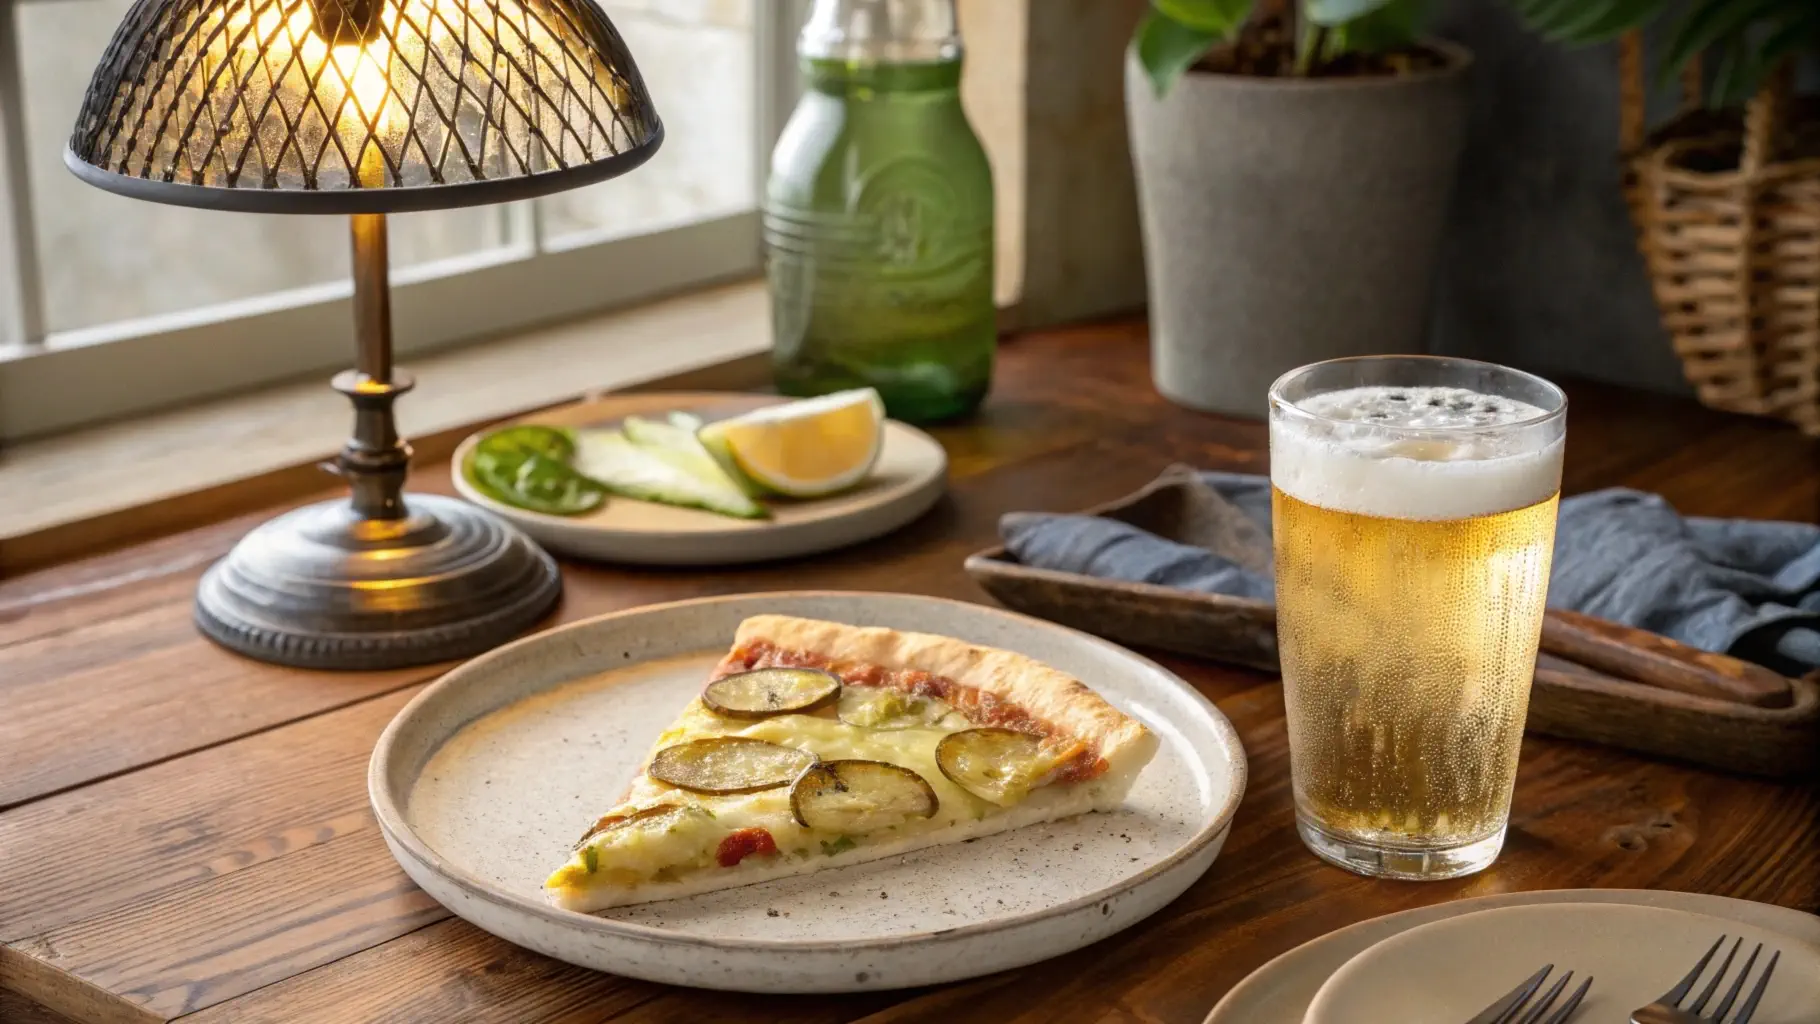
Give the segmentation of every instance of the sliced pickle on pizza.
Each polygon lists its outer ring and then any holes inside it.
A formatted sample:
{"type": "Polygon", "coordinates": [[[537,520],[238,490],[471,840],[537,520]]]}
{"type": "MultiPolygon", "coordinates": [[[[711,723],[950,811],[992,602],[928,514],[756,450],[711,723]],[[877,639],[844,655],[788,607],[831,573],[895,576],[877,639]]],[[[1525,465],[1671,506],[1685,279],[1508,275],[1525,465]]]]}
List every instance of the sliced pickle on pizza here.
{"type": "Polygon", "coordinates": [[[761,719],[780,714],[807,714],[836,703],[843,689],[840,679],[831,673],[817,669],[776,667],[738,673],[715,680],[704,689],[702,701],[711,710],[725,717],[744,719],[761,719]]]}
{"type": "Polygon", "coordinates": [[[1046,752],[1041,738],[1032,734],[1004,728],[973,728],[950,734],[938,742],[935,759],[943,774],[971,794],[998,806],[1012,806],[1042,783],[1055,766],[1055,757],[1046,752]]]}
{"type": "Polygon", "coordinates": [[[658,781],[697,793],[721,795],[751,793],[790,784],[817,762],[817,756],[809,751],[764,740],[733,736],[712,736],[664,747],[652,757],[646,773],[658,781]]]}
{"type": "Polygon", "coordinates": [[[894,828],[936,815],[940,800],[931,785],[911,769],[880,761],[845,759],[816,764],[796,779],[791,788],[792,813],[797,823],[805,828],[847,835],[861,835],[894,828]]]}
{"type": "Polygon", "coordinates": [[[701,695],[665,730],[619,804],[593,822],[577,821],[582,838],[544,884],[550,899],[560,906],[583,911],[675,898],[868,861],[1118,806],[1158,747],[1154,735],[1079,681],[1026,656],[939,636],[765,614],[746,620],[701,695]]]}

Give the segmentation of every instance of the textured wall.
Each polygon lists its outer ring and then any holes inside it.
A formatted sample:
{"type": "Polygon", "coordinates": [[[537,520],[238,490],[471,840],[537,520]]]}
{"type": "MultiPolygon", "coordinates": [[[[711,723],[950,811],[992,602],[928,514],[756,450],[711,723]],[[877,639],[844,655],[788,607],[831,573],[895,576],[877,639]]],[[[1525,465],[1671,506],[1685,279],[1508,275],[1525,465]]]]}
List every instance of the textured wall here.
{"type": "Polygon", "coordinates": [[[987,152],[993,175],[995,211],[995,298],[1001,307],[1014,305],[1020,300],[1024,271],[1024,183],[1027,8],[1024,3],[1011,0],[958,0],[957,8],[965,49],[961,95],[968,118],[987,152]]]}
{"type": "Polygon", "coordinates": [[[1025,265],[1020,321],[1028,327],[1092,318],[1139,307],[1144,303],[1143,259],[1129,155],[1123,92],[1123,63],[1126,44],[1144,6],[1144,0],[1028,0],[1025,186],[1025,265]]]}
{"type": "Polygon", "coordinates": [[[1489,359],[1541,372],[1589,377],[1662,390],[1686,389],[1659,322],[1619,189],[1617,150],[1618,85],[1615,45],[1568,51],[1527,35],[1497,0],[1452,0],[1441,19],[1442,34],[1462,42],[1476,53],[1471,120],[1437,283],[1431,347],[1436,351],[1489,359]]]}

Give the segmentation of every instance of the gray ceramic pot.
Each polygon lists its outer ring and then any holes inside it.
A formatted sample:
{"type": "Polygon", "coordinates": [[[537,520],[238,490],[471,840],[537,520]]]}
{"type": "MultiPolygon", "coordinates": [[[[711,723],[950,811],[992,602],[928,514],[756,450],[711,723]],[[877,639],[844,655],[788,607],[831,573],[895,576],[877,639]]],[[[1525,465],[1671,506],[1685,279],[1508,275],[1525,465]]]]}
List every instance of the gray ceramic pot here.
{"type": "Polygon", "coordinates": [[[1247,416],[1265,416],[1267,388],[1279,374],[1306,363],[1344,355],[1423,351],[1434,266],[1465,127],[1469,54],[1448,44],[1434,44],[1451,58],[1443,70],[1400,78],[1292,80],[1264,79],[1190,72],[1160,101],[1134,58],[1127,57],[1126,95],[1147,265],[1154,380],[1163,396],[1189,407],[1247,416]]]}

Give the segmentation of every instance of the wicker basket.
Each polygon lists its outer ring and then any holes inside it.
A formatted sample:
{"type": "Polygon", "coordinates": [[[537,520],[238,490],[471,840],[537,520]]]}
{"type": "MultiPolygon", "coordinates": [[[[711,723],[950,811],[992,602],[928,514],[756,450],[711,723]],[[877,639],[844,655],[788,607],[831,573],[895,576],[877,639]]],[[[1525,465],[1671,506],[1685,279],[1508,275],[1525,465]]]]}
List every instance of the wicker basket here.
{"type": "Polygon", "coordinates": [[[1640,36],[1633,32],[1621,41],[1621,141],[1626,161],[1625,192],[1664,325],[1701,402],[1714,408],[1787,420],[1811,435],[1820,435],[1820,155],[1820,119],[1809,106],[1791,101],[1791,76],[1784,68],[1748,104],[1742,116],[1702,108],[1697,65],[1684,77],[1682,113],[1661,129],[1646,133],[1644,61],[1640,36]]]}

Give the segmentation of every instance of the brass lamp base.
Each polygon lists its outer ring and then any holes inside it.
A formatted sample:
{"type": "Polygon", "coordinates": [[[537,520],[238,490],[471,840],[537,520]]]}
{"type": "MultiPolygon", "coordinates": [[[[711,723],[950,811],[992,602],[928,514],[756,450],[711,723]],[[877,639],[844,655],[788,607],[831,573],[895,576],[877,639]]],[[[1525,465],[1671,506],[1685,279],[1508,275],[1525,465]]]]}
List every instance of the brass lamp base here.
{"type": "Polygon", "coordinates": [[[481,509],[444,497],[407,493],[403,518],[365,519],[345,500],[302,507],[259,526],[204,575],[196,599],[196,622],[203,633],[224,646],[259,660],[312,669],[367,670],[403,667],[471,656],[513,638],[544,616],[560,597],[560,576],[555,562],[519,531],[481,509]]]}
{"type": "Polygon", "coordinates": [[[358,341],[358,369],[342,372],[331,382],[355,406],[355,429],[330,468],[349,482],[350,498],[303,507],[258,526],[205,574],[198,589],[195,616],[200,631],[218,643],[255,659],[304,668],[362,670],[402,667],[471,656],[511,639],[549,612],[560,596],[561,580],[555,561],[515,528],[482,509],[445,497],[403,493],[411,451],[397,433],[392,406],[413,384],[392,366],[386,220],[379,214],[353,217],[354,306],[358,341]]]}

